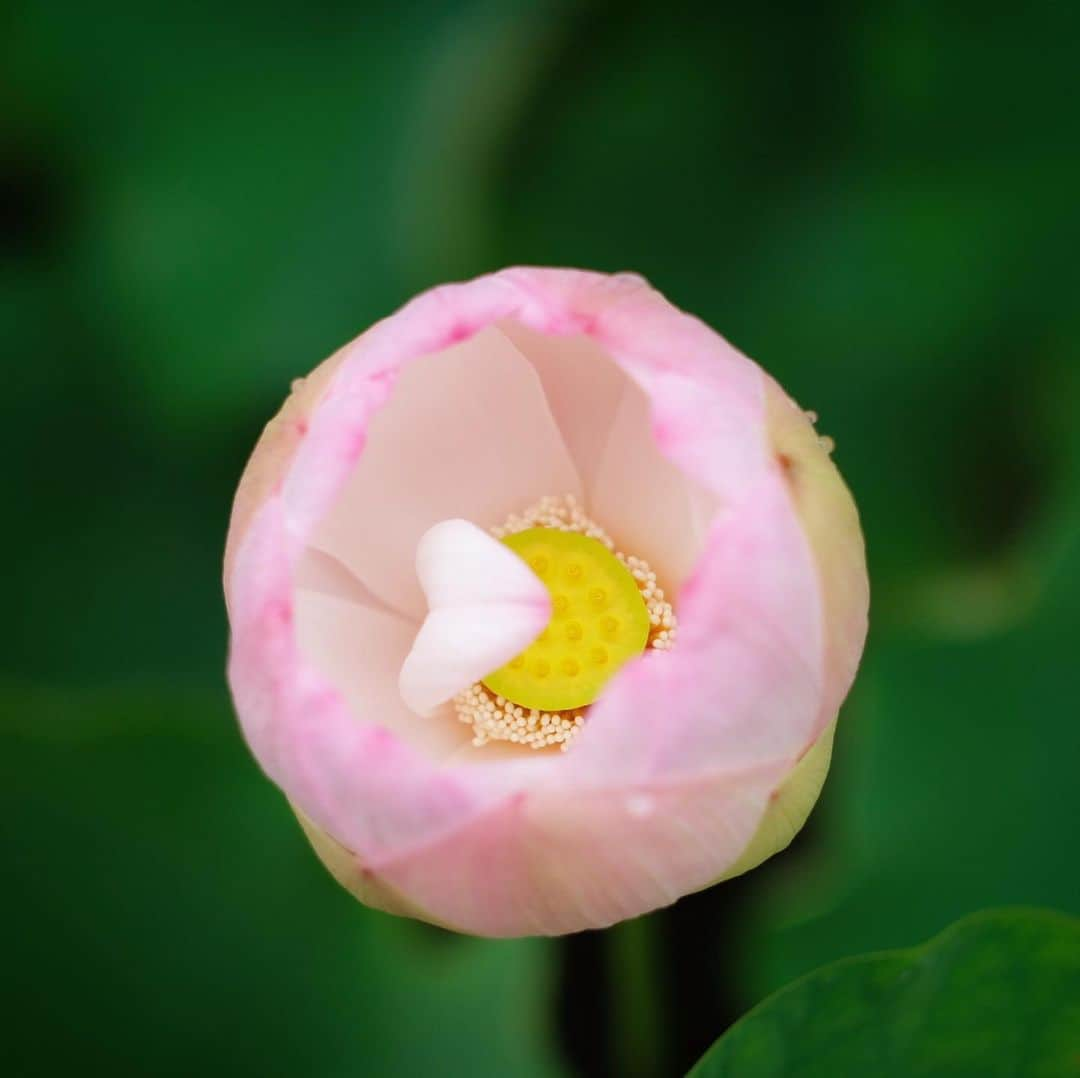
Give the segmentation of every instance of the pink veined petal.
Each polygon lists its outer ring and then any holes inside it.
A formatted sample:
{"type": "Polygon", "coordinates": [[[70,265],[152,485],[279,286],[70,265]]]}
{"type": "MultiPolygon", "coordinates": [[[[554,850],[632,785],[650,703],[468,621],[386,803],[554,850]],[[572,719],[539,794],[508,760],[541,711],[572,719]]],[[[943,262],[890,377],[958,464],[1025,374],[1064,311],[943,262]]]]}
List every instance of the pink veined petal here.
{"type": "Polygon", "coordinates": [[[535,640],[551,619],[551,597],[546,587],[521,558],[503,544],[466,520],[447,520],[433,526],[422,537],[416,551],[417,574],[430,609],[400,670],[399,683],[402,699],[416,714],[429,715],[434,709],[513,658],[535,640]]]}
{"type": "Polygon", "coordinates": [[[447,756],[468,740],[468,730],[448,715],[433,719],[419,717],[406,706],[398,690],[398,673],[413,641],[415,625],[399,615],[368,607],[344,598],[302,588],[296,592],[295,609],[297,641],[301,651],[330,683],[343,695],[357,721],[383,726],[415,745],[421,746],[433,759],[447,756]]]}
{"type": "Polygon", "coordinates": [[[678,585],[688,577],[702,551],[708,529],[718,507],[719,497],[688,478],[669,460],[658,453],[652,437],[648,399],[635,384],[630,386],[622,396],[594,470],[589,474],[590,510],[623,549],[645,559],[660,576],[661,584],[675,593],[678,585]]]}
{"type": "Polygon", "coordinates": [[[725,507],[713,524],[703,556],[681,592],[679,643],[670,653],[646,656],[620,673],[591,712],[589,725],[575,747],[571,768],[591,767],[628,781],[658,775],[688,775],[703,767],[755,767],[785,758],[792,764],[820,733],[829,719],[819,713],[823,687],[821,611],[812,554],[793,514],[782,477],[774,469],[738,504],[725,507]]]}
{"type": "Polygon", "coordinates": [[[460,930],[494,936],[551,935],[610,924],[668,904],[684,894],[708,885],[715,876],[715,865],[734,861],[750,840],[783,770],[776,765],[753,773],[705,774],[686,782],[594,791],[564,788],[520,794],[460,830],[417,849],[373,860],[369,867],[374,877],[436,915],[440,922],[460,930]]]}
{"type": "MultiPolygon", "coordinates": [[[[583,483],[586,505],[591,506],[596,490],[596,473],[609,443],[611,430],[624,397],[634,387],[629,378],[592,338],[581,334],[563,337],[554,337],[528,329],[514,320],[501,322],[499,328],[516,346],[537,371],[554,418],[577,467],[583,483]]],[[[645,438],[649,437],[647,429],[643,433],[645,438]]]]}
{"type": "MultiPolygon", "coordinates": [[[[294,587],[299,590],[308,590],[344,599],[394,615],[399,619],[404,616],[387,605],[361,583],[345,565],[332,556],[313,547],[307,547],[303,551],[294,569],[293,576],[294,587]]],[[[412,619],[405,619],[415,626],[412,619]]]]}
{"type": "Polygon", "coordinates": [[[413,553],[422,534],[438,521],[458,516],[486,527],[551,492],[582,494],[580,480],[548,408],[535,371],[503,335],[493,328],[438,353],[411,360],[399,374],[388,402],[371,420],[364,448],[334,507],[313,534],[312,543],[345,563],[367,588],[398,610],[419,619],[426,608],[413,566],[413,553]]]}
{"type": "Polygon", "coordinates": [[[592,339],[584,335],[556,338],[537,333],[509,320],[499,325],[538,371],[553,414],[581,475],[588,509],[616,539],[618,546],[648,560],[672,590],[686,577],[700,553],[708,527],[718,503],[717,496],[695,482],[660,453],[653,436],[649,402],[643,391],[592,339]]]}

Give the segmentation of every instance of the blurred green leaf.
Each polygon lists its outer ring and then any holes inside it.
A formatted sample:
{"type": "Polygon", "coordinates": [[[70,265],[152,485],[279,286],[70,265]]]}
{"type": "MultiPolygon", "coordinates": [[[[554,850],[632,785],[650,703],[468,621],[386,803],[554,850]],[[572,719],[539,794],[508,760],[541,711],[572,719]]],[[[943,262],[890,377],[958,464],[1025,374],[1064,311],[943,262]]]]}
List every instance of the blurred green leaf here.
{"type": "Polygon", "coordinates": [[[817,1078],[872,1074],[885,1078],[1066,1078],[1080,1074],[1080,920],[1049,912],[1016,910],[979,913],[962,921],[921,947],[845,960],[819,970],[771,996],[722,1036],[692,1071],[693,1078],[817,1078]]]}
{"type": "Polygon", "coordinates": [[[284,801],[249,759],[222,695],[193,694],[164,687],[154,691],[66,694],[0,688],[0,853],[7,868],[2,903],[7,935],[1,996],[6,1028],[0,1058],[8,1075],[107,1073],[111,1075],[350,1076],[358,1074],[548,1076],[560,1074],[549,1029],[552,948],[548,940],[497,942],[456,937],[365,909],[336,886],[312,855],[284,801]]]}
{"type": "Polygon", "coordinates": [[[1080,788],[1075,780],[1075,762],[1080,756],[1080,725],[1075,721],[1076,663],[1075,627],[1080,617],[1080,600],[1073,585],[1080,567],[1080,531],[1063,514],[1056,549],[1048,545],[1042,568],[1045,591],[1034,613],[1006,630],[968,638],[932,637],[923,632],[881,632],[865,659],[856,690],[839,723],[833,771],[803,846],[757,870],[759,891],[738,946],[748,1002],[825,962],[854,953],[904,945],[925,937],[939,926],[985,904],[1044,904],[1080,913],[1080,861],[1062,854],[1062,822],[1080,818],[1080,788]]]}

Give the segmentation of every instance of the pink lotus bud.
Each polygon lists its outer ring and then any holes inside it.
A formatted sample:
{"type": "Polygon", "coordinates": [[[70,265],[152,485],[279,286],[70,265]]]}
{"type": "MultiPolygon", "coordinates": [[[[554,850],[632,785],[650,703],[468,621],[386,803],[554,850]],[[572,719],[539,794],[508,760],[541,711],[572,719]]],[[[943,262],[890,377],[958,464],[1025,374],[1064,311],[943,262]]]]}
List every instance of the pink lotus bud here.
{"type": "Polygon", "coordinates": [[[602,926],[652,910],[759,863],[792,840],[817,798],[827,770],[835,717],[853,679],[865,638],[868,594],[862,537],[854,504],[810,420],[761,369],[695,318],[682,314],[637,276],[520,268],[426,292],[346,346],[300,383],[261,437],[237,491],[225,557],[225,587],[231,627],[230,684],[244,733],[259,763],[287,796],[320,857],[337,879],[367,904],[483,936],[555,934],[602,926]]]}

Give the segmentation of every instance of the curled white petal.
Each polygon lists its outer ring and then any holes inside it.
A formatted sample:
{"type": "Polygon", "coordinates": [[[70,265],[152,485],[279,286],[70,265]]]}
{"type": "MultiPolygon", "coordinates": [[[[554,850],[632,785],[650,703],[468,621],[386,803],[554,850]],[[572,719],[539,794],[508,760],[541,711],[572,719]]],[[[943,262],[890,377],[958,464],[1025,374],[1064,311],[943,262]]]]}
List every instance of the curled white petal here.
{"type": "Polygon", "coordinates": [[[551,618],[551,600],[547,588],[522,559],[503,544],[466,520],[452,519],[435,524],[421,538],[416,549],[416,572],[430,609],[400,670],[399,687],[405,705],[418,714],[426,715],[464,689],[500,667],[535,641],[551,618]]]}

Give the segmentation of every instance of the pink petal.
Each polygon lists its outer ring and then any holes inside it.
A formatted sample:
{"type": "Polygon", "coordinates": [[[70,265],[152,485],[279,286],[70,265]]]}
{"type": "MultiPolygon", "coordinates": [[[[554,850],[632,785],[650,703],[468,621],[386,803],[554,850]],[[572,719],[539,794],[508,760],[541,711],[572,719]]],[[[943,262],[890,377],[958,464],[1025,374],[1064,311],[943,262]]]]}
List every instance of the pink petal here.
{"type": "Polygon", "coordinates": [[[378,723],[435,758],[448,755],[468,740],[469,731],[450,716],[442,715],[436,721],[420,718],[405,704],[399,692],[397,675],[413,641],[416,626],[401,616],[362,605],[347,599],[302,588],[296,591],[295,610],[297,640],[302,654],[343,696],[356,722],[378,723]]]}
{"type": "MultiPolygon", "coordinates": [[[[634,387],[629,378],[592,338],[582,334],[554,337],[528,329],[516,321],[507,320],[499,327],[537,371],[551,411],[582,479],[586,504],[590,505],[596,489],[595,476],[610,440],[610,433],[623,398],[634,387]]],[[[646,428],[643,436],[651,442],[646,428]]]]}
{"type": "Polygon", "coordinates": [[[492,936],[551,935],[604,926],[668,904],[684,894],[708,885],[715,877],[715,865],[732,862],[749,841],[783,772],[776,768],[751,775],[703,775],[690,782],[608,791],[542,790],[508,799],[499,808],[427,846],[370,862],[369,877],[432,912],[440,923],[463,931],[492,936]]]}
{"type": "Polygon", "coordinates": [[[703,547],[705,536],[718,504],[717,496],[693,481],[661,453],[653,436],[649,400],[639,386],[589,336],[552,337],[532,331],[511,320],[499,326],[538,371],[554,417],[583,480],[587,510],[603,523],[620,548],[645,558],[660,575],[662,584],[674,592],[689,573],[703,547]]]}
{"type": "MultiPolygon", "coordinates": [[[[406,617],[387,605],[361,583],[345,565],[330,555],[313,547],[306,547],[303,552],[293,572],[293,584],[296,589],[313,591],[322,594],[350,600],[355,603],[393,614],[399,619],[406,617]]],[[[415,622],[410,618],[404,618],[415,628],[415,622]]]]}
{"type": "Polygon", "coordinates": [[[658,452],[652,435],[648,400],[638,387],[631,385],[622,396],[600,457],[589,477],[590,512],[601,521],[621,549],[644,558],[659,575],[661,585],[676,596],[678,587],[690,574],[703,549],[707,532],[717,510],[719,497],[688,478],[673,463],[658,452]]]}
{"type": "Polygon", "coordinates": [[[551,597],[546,587],[521,558],[499,541],[465,520],[441,521],[426,532],[417,547],[416,570],[430,610],[401,668],[399,683],[402,697],[409,708],[423,716],[498,668],[531,644],[547,625],[551,615],[551,597]]]}
{"type": "Polygon", "coordinates": [[[764,475],[755,489],[721,513],[710,532],[705,551],[681,595],[678,645],[671,652],[646,655],[620,672],[594,707],[566,767],[580,782],[633,783],[680,779],[711,770],[756,769],[784,761],[790,768],[829,721],[820,714],[823,678],[820,604],[813,561],[778,473],[764,475]]]}
{"type": "Polygon", "coordinates": [[[412,360],[398,375],[387,404],[372,417],[363,450],[335,505],[312,536],[312,544],[342,560],[373,593],[395,608],[419,619],[426,609],[413,567],[413,553],[422,534],[438,521],[459,516],[486,528],[501,522],[510,513],[551,492],[581,494],[580,480],[546,404],[536,373],[502,334],[491,329],[436,354],[412,360]]]}

